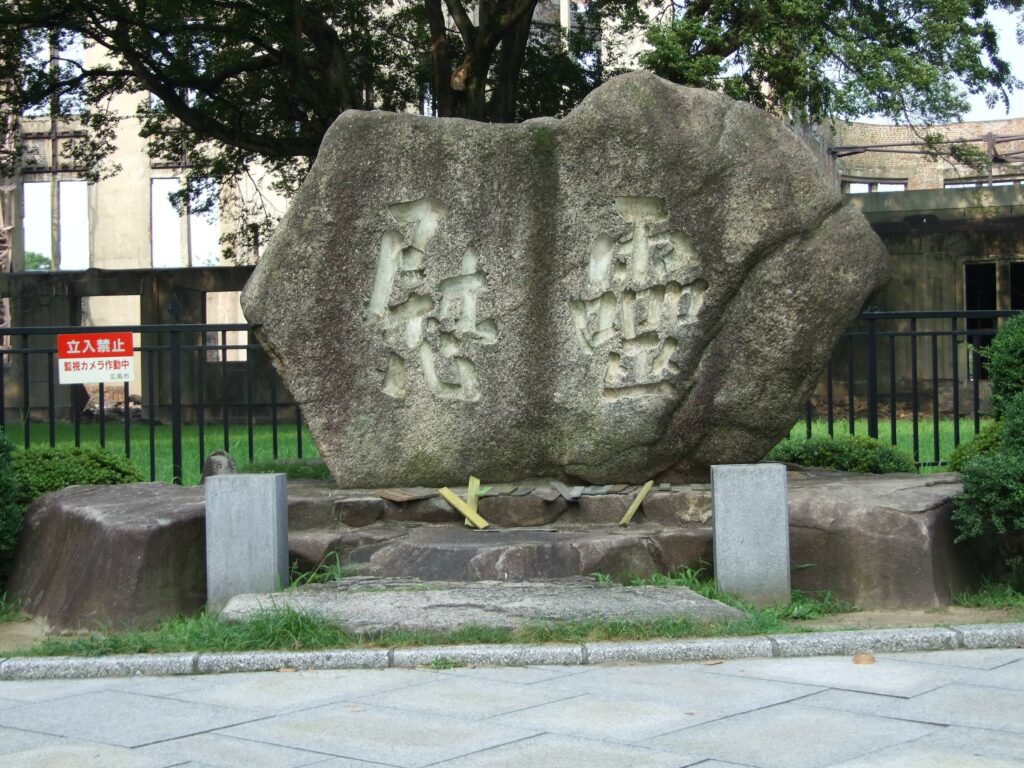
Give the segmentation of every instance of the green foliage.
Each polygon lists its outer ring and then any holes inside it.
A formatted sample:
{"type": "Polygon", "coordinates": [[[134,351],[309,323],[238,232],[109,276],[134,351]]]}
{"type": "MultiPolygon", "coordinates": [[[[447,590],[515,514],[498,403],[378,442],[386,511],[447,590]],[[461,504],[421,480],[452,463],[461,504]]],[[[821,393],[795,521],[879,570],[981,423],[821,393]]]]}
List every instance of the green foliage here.
{"type": "Polygon", "coordinates": [[[986,359],[986,366],[991,376],[993,409],[997,417],[1001,416],[1003,410],[1016,395],[1024,391],[1024,315],[1018,315],[1006,322],[993,339],[991,345],[979,353],[986,359]]]}
{"type": "Polygon", "coordinates": [[[13,459],[13,466],[18,485],[18,502],[25,507],[42,494],[74,485],[105,485],[141,482],[142,476],[129,459],[100,449],[90,448],[58,448],[28,449],[15,453],[13,459]]]}
{"type": "Polygon", "coordinates": [[[1024,588],[1024,391],[1008,402],[1004,401],[998,446],[990,452],[979,452],[963,461],[960,472],[965,492],[954,500],[953,522],[957,530],[957,541],[972,541],[980,550],[985,566],[996,578],[1005,580],[1018,590],[1024,588]]]}
{"type": "Polygon", "coordinates": [[[781,5],[773,0],[752,0],[739,4],[726,0],[707,0],[703,2],[683,2],[646,31],[652,49],[640,57],[644,66],[676,82],[723,91],[731,96],[808,122],[826,118],[851,119],[866,115],[880,115],[899,123],[937,124],[949,121],[966,111],[966,93],[988,92],[991,98],[1006,101],[1006,89],[1017,85],[1006,62],[999,58],[994,27],[984,16],[988,7],[1021,8],[1021,2],[968,4],[960,0],[894,0],[882,6],[842,0],[792,0],[781,5]]]}
{"type": "MultiPolygon", "coordinates": [[[[18,500],[18,484],[12,458],[13,449],[5,434],[0,430],[0,587],[6,583],[19,535],[25,510],[18,500]]],[[[1,603],[6,608],[6,598],[1,603]]],[[[4,609],[0,613],[7,613],[4,609]]]]}
{"type": "Polygon", "coordinates": [[[321,460],[280,460],[253,463],[239,468],[240,473],[284,473],[289,480],[320,480],[331,481],[333,478],[325,463],[321,460]]]}
{"type": "Polygon", "coordinates": [[[0,595],[0,623],[5,623],[25,621],[27,618],[21,611],[20,601],[13,599],[9,599],[5,592],[0,595]]]}
{"type": "Polygon", "coordinates": [[[354,568],[342,565],[338,552],[329,552],[315,568],[309,571],[300,571],[296,563],[292,564],[290,576],[290,588],[296,588],[310,584],[317,584],[334,583],[352,575],[356,572],[354,568]]]}
{"type": "Polygon", "coordinates": [[[953,452],[947,464],[947,470],[954,472],[960,472],[967,461],[975,456],[994,453],[1001,448],[1001,422],[995,421],[983,426],[981,431],[971,439],[960,444],[953,452]]]}
{"type": "Polygon", "coordinates": [[[855,607],[834,597],[828,589],[812,595],[798,590],[792,590],[791,601],[788,605],[756,609],[728,593],[721,591],[714,580],[706,577],[706,565],[696,568],[685,568],[671,575],[656,574],[646,579],[633,579],[628,583],[632,586],[685,587],[709,599],[716,600],[740,609],[752,615],[760,614],[763,620],[769,621],[802,620],[816,619],[835,614],[856,611],[855,607]]]}
{"type": "Polygon", "coordinates": [[[803,466],[852,472],[880,474],[898,472],[917,472],[912,456],[899,449],[864,436],[838,436],[834,438],[814,437],[807,439],[785,439],[769,452],[764,460],[799,464],[803,466]]]}
{"type": "Polygon", "coordinates": [[[1008,609],[1015,612],[1024,611],[1024,592],[1006,583],[999,582],[988,579],[984,579],[981,585],[976,591],[963,593],[955,596],[954,602],[958,605],[969,607],[1000,609],[1008,609]]]}
{"type": "Polygon", "coordinates": [[[52,263],[50,259],[37,252],[31,251],[26,251],[24,255],[24,269],[27,271],[48,271],[52,269],[52,263]]]}
{"type": "MultiPolygon", "coordinates": [[[[222,193],[230,195],[238,227],[226,235],[225,252],[247,258],[276,223],[263,198],[242,195],[237,181],[255,168],[271,171],[274,191],[288,196],[306,174],[329,126],[344,110],[379,108],[503,122],[564,113],[609,76],[633,64],[623,59],[645,27],[650,48],[641,65],[677,82],[717,90],[786,115],[811,120],[881,114],[902,123],[943,123],[966,111],[965,93],[984,93],[1003,102],[1016,81],[999,55],[994,28],[985,15],[989,8],[1021,9],[1024,0],[893,0],[884,6],[847,0],[749,0],[740,4],[727,0],[590,0],[577,15],[569,35],[534,17],[537,0],[335,0],[273,1],[159,0],[136,4],[115,0],[8,0],[0,5],[0,125],[7,125],[26,112],[46,113],[56,103],[60,117],[74,117],[81,133],[61,144],[63,153],[92,180],[117,171],[108,161],[126,116],[117,104],[137,101],[142,135],[153,158],[187,168],[184,191],[174,202],[196,214],[211,211],[222,193]],[[68,51],[84,45],[106,55],[64,56],[49,68],[49,40],[68,51]],[[153,99],[117,98],[147,91],[153,99]]],[[[11,176],[24,161],[24,143],[0,149],[0,177],[11,176]]]]}

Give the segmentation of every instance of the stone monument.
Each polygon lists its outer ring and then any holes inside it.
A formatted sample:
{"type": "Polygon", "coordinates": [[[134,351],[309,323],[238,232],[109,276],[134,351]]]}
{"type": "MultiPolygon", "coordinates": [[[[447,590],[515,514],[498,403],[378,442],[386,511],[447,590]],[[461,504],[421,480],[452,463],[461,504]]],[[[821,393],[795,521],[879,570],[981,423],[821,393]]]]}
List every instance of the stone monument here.
{"type": "Polygon", "coordinates": [[[472,472],[489,483],[547,476],[601,483],[706,479],[709,465],[758,461],[794,424],[839,335],[887,275],[888,255],[861,215],[846,204],[812,152],[779,120],[720,94],[677,86],[638,71],[615,78],[592,93],[565,118],[497,125],[378,112],[347,111],[331,126],[317,159],[242,295],[243,309],[308,421],[323,458],[342,488],[463,484],[472,472]]]}

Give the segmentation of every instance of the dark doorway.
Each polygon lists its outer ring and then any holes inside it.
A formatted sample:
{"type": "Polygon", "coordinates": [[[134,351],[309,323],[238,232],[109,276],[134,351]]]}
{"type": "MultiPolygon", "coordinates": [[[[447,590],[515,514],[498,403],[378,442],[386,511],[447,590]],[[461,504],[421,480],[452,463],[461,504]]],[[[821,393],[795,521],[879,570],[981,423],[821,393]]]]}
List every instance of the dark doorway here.
{"type": "MultiPolygon", "coordinates": [[[[975,264],[965,264],[965,309],[969,311],[982,310],[989,310],[993,311],[997,309],[997,276],[995,263],[979,263],[975,264]]],[[[995,318],[967,318],[966,327],[968,331],[993,331],[995,327],[995,318]]],[[[969,333],[967,338],[969,344],[978,349],[989,346],[992,339],[992,335],[973,335],[969,333]]],[[[970,374],[972,379],[976,374],[980,379],[988,378],[988,373],[982,365],[978,371],[973,370],[974,366],[970,365],[970,374]]],[[[1024,289],[1024,273],[1021,274],[1022,281],[1018,284],[1024,289]]],[[[970,355],[968,360],[973,363],[974,355],[970,355]]],[[[1013,279],[1011,270],[1011,284],[1013,279]]]]}

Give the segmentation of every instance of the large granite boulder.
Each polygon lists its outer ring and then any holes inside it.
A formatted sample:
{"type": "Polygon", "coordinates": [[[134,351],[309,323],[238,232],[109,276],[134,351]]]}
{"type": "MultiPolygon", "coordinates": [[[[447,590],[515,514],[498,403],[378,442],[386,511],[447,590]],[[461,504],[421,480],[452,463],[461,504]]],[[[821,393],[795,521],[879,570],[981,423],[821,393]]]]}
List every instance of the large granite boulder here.
{"type": "Polygon", "coordinates": [[[646,72],[613,78],[565,117],[502,126],[401,114],[351,111],[341,115],[325,137],[319,156],[242,295],[243,309],[303,410],[323,458],[342,487],[463,484],[471,472],[492,483],[541,476],[581,479],[601,483],[704,478],[709,464],[758,461],[793,425],[836,340],[887,275],[887,255],[862,216],[843,201],[812,152],[782,123],[757,109],[712,92],[675,86],[646,72]]]}
{"type": "Polygon", "coordinates": [[[790,539],[793,587],[806,591],[828,590],[841,599],[869,609],[935,608],[951,604],[955,596],[973,586],[978,576],[970,553],[954,545],[955,534],[952,522],[952,499],[963,491],[958,473],[923,475],[904,474],[864,475],[816,470],[790,473],[789,484],[790,539]]]}
{"type": "Polygon", "coordinates": [[[26,513],[8,586],[8,595],[19,600],[26,613],[44,618],[52,629],[126,629],[153,625],[172,617],[200,613],[206,600],[205,536],[205,508],[201,488],[184,488],[159,482],[108,486],[74,486],[40,497],[26,513]]]}

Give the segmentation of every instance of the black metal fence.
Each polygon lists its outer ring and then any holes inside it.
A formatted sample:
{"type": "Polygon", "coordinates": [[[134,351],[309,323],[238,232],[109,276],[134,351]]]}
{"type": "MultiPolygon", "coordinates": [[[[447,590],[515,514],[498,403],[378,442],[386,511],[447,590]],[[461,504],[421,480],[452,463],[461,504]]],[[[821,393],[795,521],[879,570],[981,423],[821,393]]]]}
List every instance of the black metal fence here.
{"type": "MultiPolygon", "coordinates": [[[[207,452],[223,447],[241,461],[304,459],[316,454],[299,410],[246,325],[179,324],[135,326],[10,328],[0,370],[0,426],[12,441],[27,448],[42,445],[98,445],[128,455],[150,479],[195,481],[207,452]],[[94,387],[57,385],[57,334],[95,332],[137,333],[136,352],[140,374],[136,382],[94,387]]],[[[940,466],[967,432],[978,433],[988,412],[989,387],[979,350],[988,344],[1009,312],[950,311],[946,312],[866,312],[842,338],[806,410],[803,432],[811,434],[864,434],[907,447],[921,466],[940,466]]]]}
{"type": "Polygon", "coordinates": [[[219,447],[232,453],[240,462],[308,457],[315,449],[305,431],[301,413],[246,324],[179,324],[175,325],[7,328],[8,345],[0,371],[0,426],[14,443],[27,448],[43,445],[96,445],[126,454],[151,478],[178,481],[197,478],[205,455],[219,447]],[[97,385],[58,385],[57,335],[84,332],[136,334],[135,353],[140,376],[132,383],[97,385]]]}
{"type": "Polygon", "coordinates": [[[1018,312],[1012,311],[940,311],[936,312],[864,312],[855,327],[846,332],[837,345],[820,384],[805,411],[805,434],[809,437],[823,427],[831,437],[838,432],[859,433],[910,449],[920,467],[944,465],[949,452],[962,442],[965,430],[977,434],[990,410],[990,386],[981,350],[988,346],[1003,321],[1018,312]]]}

